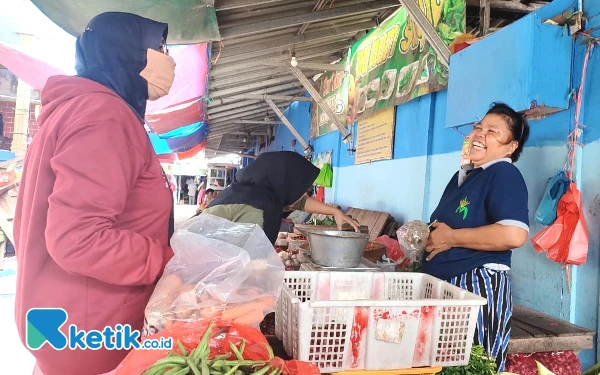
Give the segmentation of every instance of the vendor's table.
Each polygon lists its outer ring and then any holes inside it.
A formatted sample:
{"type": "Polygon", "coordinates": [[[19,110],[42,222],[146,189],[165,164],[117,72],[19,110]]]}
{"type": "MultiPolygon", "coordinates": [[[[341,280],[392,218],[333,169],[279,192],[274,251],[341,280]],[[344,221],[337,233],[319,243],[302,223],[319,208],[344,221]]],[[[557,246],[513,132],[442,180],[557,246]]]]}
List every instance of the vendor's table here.
{"type": "Polygon", "coordinates": [[[548,315],[520,306],[516,306],[513,311],[511,322],[512,326],[511,331],[511,338],[509,344],[509,353],[513,354],[520,353],[528,353],[558,351],[565,351],[570,350],[576,352],[588,349],[593,349],[595,331],[571,324],[571,323],[554,318],[548,315]]]}

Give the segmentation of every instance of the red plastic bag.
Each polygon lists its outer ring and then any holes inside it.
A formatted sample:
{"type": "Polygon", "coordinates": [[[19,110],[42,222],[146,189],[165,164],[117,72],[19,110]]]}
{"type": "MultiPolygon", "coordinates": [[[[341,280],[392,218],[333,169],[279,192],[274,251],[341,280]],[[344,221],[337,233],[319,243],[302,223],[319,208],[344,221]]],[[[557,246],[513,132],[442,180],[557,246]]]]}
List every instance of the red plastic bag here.
{"type": "MultiPolygon", "coordinates": [[[[114,375],[137,375],[141,374],[158,360],[166,357],[171,352],[179,352],[176,345],[178,339],[189,353],[198,345],[207,329],[210,322],[203,320],[193,322],[177,323],[170,329],[164,330],[144,339],[172,338],[174,348],[170,350],[132,350],[114,372],[114,375]]],[[[232,321],[217,321],[212,331],[209,343],[211,349],[209,358],[219,355],[231,353],[229,342],[239,347],[243,338],[245,342],[244,358],[248,360],[265,361],[269,360],[269,354],[267,348],[268,342],[265,336],[258,330],[249,326],[236,324],[232,321]]],[[[316,375],[320,374],[318,367],[309,363],[298,361],[285,361],[279,358],[271,359],[271,364],[280,369],[283,375],[316,375]]]]}
{"type": "Polygon", "coordinates": [[[374,240],[373,242],[381,244],[386,246],[386,257],[396,262],[401,259],[404,258],[404,254],[400,248],[398,241],[391,239],[388,235],[383,235],[374,240]]]}
{"type": "Polygon", "coordinates": [[[558,203],[557,212],[557,218],[554,223],[535,235],[531,240],[535,250],[539,253],[546,251],[549,259],[562,264],[567,264],[580,265],[586,263],[589,241],[589,237],[583,211],[581,209],[582,204],[580,191],[577,188],[576,184],[572,182],[567,190],[558,203]]]}
{"type": "Polygon", "coordinates": [[[402,250],[398,241],[393,239],[386,235],[383,235],[374,240],[375,243],[378,243],[386,246],[386,257],[399,264],[404,266],[410,264],[410,259],[406,258],[404,253],[402,250]]]}

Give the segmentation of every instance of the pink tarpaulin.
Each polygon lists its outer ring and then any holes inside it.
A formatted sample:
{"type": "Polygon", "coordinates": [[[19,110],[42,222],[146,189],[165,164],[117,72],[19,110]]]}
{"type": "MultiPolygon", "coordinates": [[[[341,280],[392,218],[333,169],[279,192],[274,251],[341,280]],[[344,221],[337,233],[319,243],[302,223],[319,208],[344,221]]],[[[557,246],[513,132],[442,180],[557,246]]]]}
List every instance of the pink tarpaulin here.
{"type": "MultiPolygon", "coordinates": [[[[203,98],[206,92],[209,63],[209,49],[206,43],[201,44],[169,47],[169,52],[176,62],[175,81],[168,95],[156,101],[148,102],[146,111],[148,124],[154,131],[150,136],[154,150],[158,155],[184,153],[193,150],[197,153],[204,143],[207,133],[207,127],[204,122],[205,112],[205,107],[203,98]]],[[[60,69],[40,60],[0,43],[0,63],[36,90],[42,90],[50,76],[67,74],[60,69]]]]}
{"type": "Polygon", "coordinates": [[[160,155],[176,154],[179,159],[185,158],[191,152],[199,152],[204,146],[208,130],[204,121],[205,117],[205,103],[203,99],[207,89],[207,83],[210,53],[207,43],[193,45],[181,46],[173,46],[169,48],[169,53],[176,61],[175,78],[174,83],[168,95],[154,102],[148,102],[146,116],[148,126],[153,130],[155,134],[150,134],[150,138],[156,153],[160,155]],[[180,152],[185,156],[179,157],[180,152]]]}
{"type": "Polygon", "coordinates": [[[203,105],[198,99],[189,103],[180,104],[161,111],[155,114],[147,114],[146,117],[147,122],[154,131],[160,134],[167,133],[173,130],[189,124],[197,123],[203,121],[203,105]]]}
{"type": "Polygon", "coordinates": [[[62,75],[67,74],[60,69],[28,55],[15,50],[0,43],[0,64],[4,66],[12,72],[16,76],[24,81],[35,90],[41,90],[45,85],[48,78],[55,75],[62,75]]]}
{"type": "Polygon", "coordinates": [[[204,43],[191,45],[169,47],[169,54],[176,60],[175,80],[171,89],[168,95],[156,101],[148,102],[146,114],[157,114],[162,110],[169,107],[194,100],[204,96],[207,84],[208,64],[208,45],[204,43]]]}
{"type": "MultiPolygon", "coordinates": [[[[205,94],[208,70],[208,58],[207,43],[192,45],[171,47],[169,53],[175,60],[177,64],[174,84],[168,95],[156,101],[148,102],[147,109],[148,114],[159,114],[163,109],[200,98],[205,94]]],[[[0,64],[7,68],[18,77],[22,79],[36,90],[41,90],[50,76],[61,75],[67,74],[60,69],[28,55],[15,50],[0,43],[0,64]]]]}
{"type": "Polygon", "coordinates": [[[158,155],[158,158],[161,163],[172,164],[179,160],[177,157],[177,154],[173,153],[169,154],[164,154],[158,155]]]}

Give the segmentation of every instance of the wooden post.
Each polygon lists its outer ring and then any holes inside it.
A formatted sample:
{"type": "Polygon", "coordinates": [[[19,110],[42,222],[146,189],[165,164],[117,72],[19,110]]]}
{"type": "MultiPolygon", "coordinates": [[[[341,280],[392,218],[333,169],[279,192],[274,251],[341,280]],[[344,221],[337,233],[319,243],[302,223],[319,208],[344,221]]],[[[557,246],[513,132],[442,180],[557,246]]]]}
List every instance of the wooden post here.
{"type": "Polygon", "coordinates": [[[480,34],[483,38],[485,36],[489,33],[490,23],[490,9],[491,7],[490,0],[480,0],[480,7],[479,28],[480,34]]]}

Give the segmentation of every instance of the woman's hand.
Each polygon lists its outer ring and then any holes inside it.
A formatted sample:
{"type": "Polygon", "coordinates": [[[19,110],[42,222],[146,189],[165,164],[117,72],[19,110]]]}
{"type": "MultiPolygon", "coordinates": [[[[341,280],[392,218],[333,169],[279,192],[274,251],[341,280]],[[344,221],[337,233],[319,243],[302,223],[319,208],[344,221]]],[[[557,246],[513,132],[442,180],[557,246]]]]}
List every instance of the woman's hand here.
{"type": "Polygon", "coordinates": [[[454,247],[453,242],[454,230],[447,225],[443,223],[439,222],[435,222],[431,225],[436,230],[432,230],[429,236],[426,248],[426,250],[429,254],[426,259],[428,262],[432,259],[438,254],[447,250],[454,247]]]}
{"type": "Polygon", "coordinates": [[[337,225],[338,230],[342,230],[343,224],[348,224],[357,232],[361,231],[358,223],[346,215],[340,210],[332,206],[330,206],[311,197],[307,197],[305,203],[304,207],[304,211],[309,213],[320,214],[329,216],[333,216],[337,225]]]}
{"type": "Polygon", "coordinates": [[[340,210],[336,210],[336,211],[333,215],[335,219],[335,221],[338,227],[338,230],[342,231],[343,224],[347,223],[348,224],[356,231],[354,232],[359,232],[360,228],[358,224],[351,218],[346,215],[340,210]]]}

